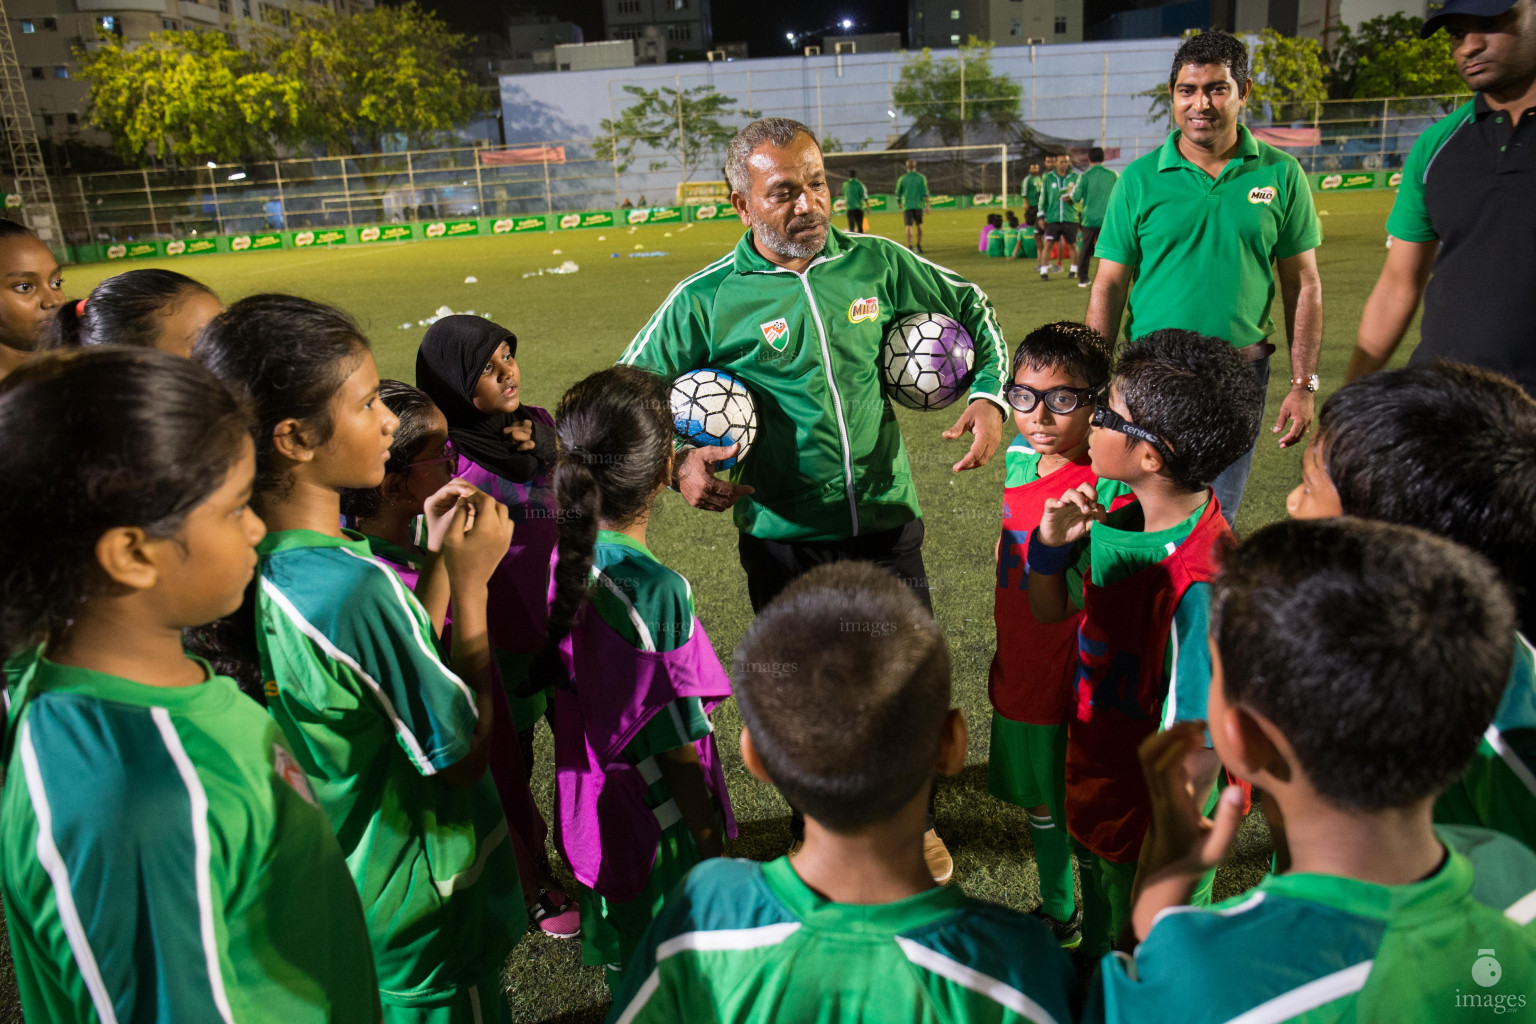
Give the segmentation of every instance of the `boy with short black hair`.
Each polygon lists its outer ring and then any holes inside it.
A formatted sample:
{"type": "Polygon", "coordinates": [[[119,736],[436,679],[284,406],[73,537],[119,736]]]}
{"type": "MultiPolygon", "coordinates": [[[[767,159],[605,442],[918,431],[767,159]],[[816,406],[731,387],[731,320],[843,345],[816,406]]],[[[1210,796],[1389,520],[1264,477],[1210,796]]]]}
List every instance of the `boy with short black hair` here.
{"type": "Polygon", "coordinates": [[[915,1020],[1064,1023],[1071,1020],[1071,964],[1040,923],[934,883],[922,852],[928,800],[935,773],[956,774],[965,763],[965,720],[950,704],[950,661],[941,633],[924,606],[889,573],[870,563],[847,561],[817,567],[794,581],[759,614],[736,650],[732,683],[745,721],[741,742],[744,764],[806,814],[805,841],[799,852],[769,863],[717,859],[697,866],[672,894],[640,944],[609,1019],[630,1024],[699,1020],[721,1022],[915,1020]]]}
{"type": "MultiPolygon", "coordinates": [[[[1056,622],[1083,608],[1079,637],[1079,664],[1067,739],[1065,812],[1069,832],[1078,845],[1084,896],[1083,954],[1101,956],[1128,925],[1133,881],[1151,810],[1135,749],[1162,724],[1204,717],[1210,662],[1204,641],[1216,546],[1232,538],[1210,486],[1218,474],[1244,451],[1262,413],[1262,391],[1233,349],[1221,339],[1169,328],[1152,333],[1122,352],[1106,397],[1095,409],[1089,451],[1093,473],[1126,486],[1136,501],[1111,511],[1093,483],[1084,483],[1048,501],[1028,548],[1030,606],[1038,622],[1056,622]],[[1082,588],[1067,585],[1069,566],[1084,576],[1082,588]]],[[[1196,778],[1202,803],[1216,781],[1217,759],[1203,750],[1196,778]]]]}
{"type": "Polygon", "coordinates": [[[1419,527],[1480,552],[1496,567],[1515,600],[1517,613],[1516,655],[1500,706],[1467,771],[1436,803],[1437,822],[1475,824],[1503,831],[1536,850],[1536,656],[1529,639],[1536,626],[1536,439],[1536,402],[1506,377],[1466,365],[1435,362],[1363,377],[1338,390],[1323,407],[1314,440],[1303,456],[1303,479],[1287,500],[1293,518],[1349,515],[1419,527]],[[1455,438],[1454,451],[1448,450],[1446,438],[1455,438]]]}
{"type": "Polygon", "coordinates": [[[1419,1021],[1472,1019],[1466,1009],[1520,1009],[1536,984],[1536,855],[1512,839],[1483,829],[1432,826],[1432,807],[1439,792],[1457,777],[1498,705],[1512,657],[1514,611],[1488,562],[1457,545],[1412,528],[1343,518],[1271,524],[1225,556],[1212,607],[1209,733],[1227,770],[1261,788],[1290,824],[1291,868],[1262,880],[1257,889],[1206,911],[1183,906],[1197,879],[1223,857],[1238,827],[1239,801],[1223,796],[1214,822],[1202,820],[1184,758],[1202,745],[1201,722],[1184,723],[1145,742],[1140,751],[1156,809],[1134,907],[1137,955],[1106,958],[1088,1019],[1135,1024],[1265,1021],[1419,1021]]]}
{"type": "MultiPolygon", "coordinates": [[[[1081,940],[1081,910],[1074,901],[1072,857],[1064,813],[1066,738],[1070,696],[1078,665],[1077,636],[1080,612],[1048,625],[1037,622],[1029,606],[1027,550],[1030,534],[1040,522],[1046,500],[1085,483],[1098,483],[1101,502],[1126,492],[1118,482],[1098,482],[1087,450],[1096,395],[1108,381],[1113,356],[1107,339],[1084,324],[1062,321],[1036,328],[1017,345],[1006,395],[1019,433],[1006,451],[1002,531],[996,552],[997,573],[994,609],[997,643],[990,669],[988,691],[993,708],[987,789],[993,796],[1026,809],[1039,877],[1041,905],[1032,913],[1046,921],[1063,948],[1076,948],[1081,940]]],[[[1080,578],[1068,587],[1081,590],[1080,578]]]]}

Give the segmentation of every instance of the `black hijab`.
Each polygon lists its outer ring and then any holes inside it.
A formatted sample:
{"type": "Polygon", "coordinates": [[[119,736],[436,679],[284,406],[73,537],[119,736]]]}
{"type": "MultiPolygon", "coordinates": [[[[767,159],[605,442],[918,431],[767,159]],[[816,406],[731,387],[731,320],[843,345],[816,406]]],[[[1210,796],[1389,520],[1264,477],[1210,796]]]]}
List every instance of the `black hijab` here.
{"type": "Polygon", "coordinates": [[[478,465],[507,480],[523,484],[538,474],[540,463],[553,456],[553,436],[544,424],[533,420],[535,449],[523,452],[503,430],[516,423],[533,419],[522,405],[513,413],[484,413],[474,407],[471,396],[485,366],[503,340],[508,343],[515,358],[518,339],[510,331],[482,317],[452,314],[437,321],[428,329],[419,348],[416,367],[416,384],[442,411],[448,423],[450,439],[455,448],[478,465]]]}

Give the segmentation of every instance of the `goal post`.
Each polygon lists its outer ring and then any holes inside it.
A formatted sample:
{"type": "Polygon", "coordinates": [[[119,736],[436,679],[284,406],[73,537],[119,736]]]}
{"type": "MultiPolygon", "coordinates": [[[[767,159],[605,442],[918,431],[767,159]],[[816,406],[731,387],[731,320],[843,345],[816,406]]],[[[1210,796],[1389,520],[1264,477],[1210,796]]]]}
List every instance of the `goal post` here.
{"type": "Polygon", "coordinates": [[[989,194],[1006,197],[1009,193],[1009,158],[1007,144],[991,144],[831,152],[822,154],[833,194],[837,195],[853,169],[871,193],[893,193],[897,179],[904,173],[906,160],[915,160],[918,172],[928,176],[930,191],[935,194],[989,194]]]}

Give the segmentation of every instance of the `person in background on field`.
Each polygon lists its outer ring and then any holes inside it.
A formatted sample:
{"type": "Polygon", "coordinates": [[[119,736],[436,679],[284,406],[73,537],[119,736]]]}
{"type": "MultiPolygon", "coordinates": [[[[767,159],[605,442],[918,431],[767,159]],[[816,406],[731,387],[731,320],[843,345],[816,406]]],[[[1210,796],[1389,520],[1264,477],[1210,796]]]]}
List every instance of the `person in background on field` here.
{"type": "Polygon", "coordinates": [[[1424,22],[1420,35],[1426,38],[1443,28],[1451,37],[1456,71],[1475,96],[1419,135],[1403,167],[1401,183],[1387,224],[1390,248],[1381,274],[1364,310],[1347,375],[1349,381],[1380,369],[1399,347],[1422,297],[1421,341],[1409,359],[1414,364],[1440,358],[1477,365],[1508,376],[1536,398],[1536,0],[1448,0],[1424,22]]]}
{"type": "MultiPolygon", "coordinates": [[[[1059,241],[1063,252],[1050,254],[1068,260],[1071,274],[1075,275],[1077,270],[1075,262],[1079,215],[1074,196],[1079,176],[1072,167],[1069,155],[1064,153],[1056,156],[1054,170],[1044,176],[1043,216],[1045,224],[1045,240],[1049,248],[1059,241]]],[[[1048,269],[1046,252],[1042,250],[1039,267],[1041,279],[1048,280],[1050,269],[1060,269],[1059,264],[1048,269]]]]}
{"type": "Polygon", "coordinates": [[[918,172],[916,160],[908,159],[905,164],[905,172],[896,183],[897,198],[903,213],[908,248],[920,254],[922,250],[923,221],[925,212],[930,208],[930,194],[926,177],[918,172]],[[913,239],[914,226],[916,230],[916,243],[914,248],[913,239]]]}
{"type": "Polygon", "coordinates": [[[1030,162],[1023,185],[1023,194],[1026,207],[1025,225],[1026,229],[1033,232],[1037,253],[1044,252],[1044,225],[1042,217],[1042,210],[1044,187],[1044,179],[1041,173],[1041,165],[1037,162],[1030,162]]]}
{"type": "MultiPolygon", "coordinates": [[[[1131,343],[1160,328],[1189,329],[1228,341],[1267,392],[1275,326],[1270,314],[1278,282],[1290,348],[1290,385],[1273,427],[1282,449],[1301,441],[1312,423],[1322,331],[1322,295],[1316,253],[1323,236],[1305,176],[1295,157],[1255,139],[1240,119],[1252,86],[1247,49],[1240,38],[1215,30],[1186,39],[1176,51],[1168,80],[1175,128],[1162,146],[1130,163],[1114,187],[1096,248],[1100,260],[1090,296],[1086,322],[1114,341],[1122,330],[1131,343]]],[[[1229,524],[1236,521],[1258,434],[1256,427],[1243,455],[1216,480],[1215,491],[1229,524]]]]}
{"type": "Polygon", "coordinates": [[[1075,195],[1075,201],[1081,217],[1082,240],[1077,261],[1077,272],[1079,287],[1088,288],[1090,267],[1106,209],[1118,175],[1103,166],[1105,155],[1102,147],[1094,146],[1089,149],[1090,168],[1080,176],[1075,195]]]}
{"type": "Polygon", "coordinates": [[[859,180],[855,169],[850,169],[848,179],[842,187],[842,194],[845,201],[848,231],[862,233],[865,229],[864,225],[865,207],[867,199],[867,190],[863,182],[859,180]]]}
{"type": "Polygon", "coordinates": [[[186,358],[205,325],[222,311],[222,304],[211,289],[190,277],[170,270],[154,268],[127,271],[99,282],[88,298],[63,304],[54,315],[44,339],[44,348],[68,348],[107,344],[157,348],[186,358]]]}
{"type": "Polygon", "coordinates": [[[1003,225],[1003,219],[1000,214],[987,214],[986,222],[981,230],[979,241],[979,251],[983,254],[987,254],[989,250],[989,241],[994,232],[1000,231],[1003,225]]]}
{"type": "Polygon", "coordinates": [[[65,302],[61,269],[54,255],[31,230],[14,221],[0,219],[0,286],[4,286],[0,302],[0,380],[21,364],[41,345],[54,314],[65,302]]]}

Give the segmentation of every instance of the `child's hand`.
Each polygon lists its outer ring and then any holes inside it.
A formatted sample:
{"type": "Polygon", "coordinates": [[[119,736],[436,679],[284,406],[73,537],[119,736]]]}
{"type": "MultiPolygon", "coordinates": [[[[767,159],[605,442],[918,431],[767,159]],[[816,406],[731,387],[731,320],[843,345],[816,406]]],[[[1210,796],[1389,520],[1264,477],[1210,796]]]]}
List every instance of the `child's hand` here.
{"type": "Polygon", "coordinates": [[[454,478],[427,499],[423,506],[423,516],[426,527],[426,551],[435,554],[441,552],[444,537],[448,530],[455,510],[461,500],[469,497],[478,490],[474,485],[461,478],[454,478]]]}
{"type": "Polygon", "coordinates": [[[504,428],[503,432],[513,444],[518,451],[528,451],[534,449],[535,443],[532,438],[533,420],[522,420],[504,428]]]}
{"type": "Polygon", "coordinates": [[[1242,815],[1243,793],[1239,786],[1230,786],[1221,794],[1214,820],[1202,818],[1203,793],[1197,793],[1189,762],[1195,751],[1205,750],[1203,720],[1177,722],[1167,730],[1147,738],[1137,750],[1151,797],[1152,821],[1140,860],[1142,876],[1149,883],[1160,876],[1181,875],[1197,878],[1221,862],[1234,839],[1242,815]]]}
{"type": "Polygon", "coordinates": [[[475,488],[472,494],[457,501],[443,541],[443,553],[453,587],[485,585],[507,553],[513,534],[513,527],[506,506],[475,488]]]}
{"type": "Polygon", "coordinates": [[[1044,512],[1039,527],[1040,541],[1051,547],[1061,547],[1075,542],[1088,534],[1094,522],[1103,521],[1108,513],[1098,501],[1094,484],[1085,482],[1076,488],[1066,491],[1060,499],[1045,499],[1044,512]]]}

